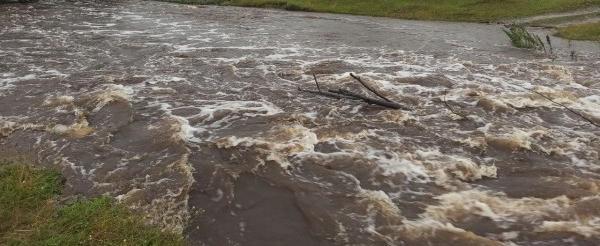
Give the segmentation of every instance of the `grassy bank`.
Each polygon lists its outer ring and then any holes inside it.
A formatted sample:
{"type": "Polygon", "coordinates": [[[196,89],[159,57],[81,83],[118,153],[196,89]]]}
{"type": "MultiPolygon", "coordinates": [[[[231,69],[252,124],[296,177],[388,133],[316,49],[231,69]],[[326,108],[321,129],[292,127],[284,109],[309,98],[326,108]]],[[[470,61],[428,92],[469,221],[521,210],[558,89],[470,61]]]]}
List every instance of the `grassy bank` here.
{"type": "Polygon", "coordinates": [[[554,28],[565,23],[574,22],[579,22],[583,23],[587,22],[591,19],[600,18],[600,12],[596,12],[594,13],[578,14],[565,16],[561,16],[548,18],[532,21],[525,23],[529,26],[542,27],[550,28],[554,28]]]}
{"type": "Polygon", "coordinates": [[[600,22],[596,22],[594,23],[588,23],[575,25],[564,27],[558,29],[557,36],[569,39],[576,40],[589,40],[600,41],[600,22]]]}
{"type": "Polygon", "coordinates": [[[545,13],[566,11],[593,5],[600,5],[600,0],[447,0],[443,1],[435,0],[375,0],[369,1],[357,0],[241,0],[170,0],[176,2],[192,4],[215,4],[239,6],[283,8],[283,9],[352,14],[410,19],[431,20],[466,21],[478,22],[483,21],[491,21],[543,14],[545,13]]]}
{"type": "Polygon", "coordinates": [[[55,199],[60,193],[62,186],[61,177],[58,172],[50,170],[36,169],[29,166],[0,163],[0,245],[182,245],[183,241],[180,236],[163,232],[158,229],[142,224],[140,217],[122,206],[114,204],[111,199],[104,197],[78,201],[65,206],[60,206],[55,199]]]}

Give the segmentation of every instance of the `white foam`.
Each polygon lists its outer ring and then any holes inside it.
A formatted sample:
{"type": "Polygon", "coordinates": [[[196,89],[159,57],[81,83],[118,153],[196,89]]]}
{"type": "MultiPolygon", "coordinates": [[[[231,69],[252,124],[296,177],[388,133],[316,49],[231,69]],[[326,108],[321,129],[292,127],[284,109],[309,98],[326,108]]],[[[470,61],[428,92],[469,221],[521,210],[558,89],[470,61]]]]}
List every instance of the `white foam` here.
{"type": "Polygon", "coordinates": [[[427,170],[429,175],[435,178],[436,184],[445,185],[450,181],[457,179],[461,181],[473,181],[485,178],[496,178],[497,167],[493,166],[479,165],[477,164],[467,157],[449,154],[442,154],[439,150],[434,148],[435,149],[418,150],[415,152],[417,160],[420,160],[427,170]]]}
{"type": "Polygon", "coordinates": [[[266,149],[267,153],[266,160],[275,162],[279,164],[284,168],[288,168],[291,164],[288,159],[292,156],[314,152],[314,147],[318,142],[317,135],[307,128],[299,125],[292,125],[290,126],[284,126],[271,129],[266,132],[250,137],[239,137],[233,136],[222,138],[217,140],[218,146],[224,148],[229,148],[237,146],[243,146],[247,147],[254,146],[260,149],[266,149]]]}
{"type": "Polygon", "coordinates": [[[179,122],[180,130],[179,136],[184,140],[188,142],[193,142],[198,143],[202,141],[202,140],[195,136],[195,134],[203,131],[203,129],[194,127],[190,125],[189,120],[186,119],[186,118],[174,115],[171,115],[171,117],[179,122]]]}
{"type": "Polygon", "coordinates": [[[429,177],[427,170],[421,165],[411,160],[403,158],[397,153],[391,152],[387,152],[383,150],[377,150],[369,148],[369,149],[366,155],[369,159],[375,160],[379,167],[383,169],[383,175],[389,176],[400,173],[407,177],[410,181],[415,182],[429,182],[429,177]]]}
{"type": "Polygon", "coordinates": [[[118,84],[105,84],[102,89],[96,90],[89,94],[94,96],[95,107],[92,112],[97,112],[109,103],[117,100],[121,100],[129,102],[134,94],[134,89],[131,87],[118,84]]]}
{"type": "Polygon", "coordinates": [[[535,231],[558,232],[571,232],[579,234],[585,237],[589,237],[596,236],[600,235],[600,218],[597,217],[590,220],[586,220],[570,221],[544,221],[535,231]]]}
{"type": "Polygon", "coordinates": [[[190,82],[186,78],[174,76],[167,76],[162,75],[158,76],[154,76],[146,81],[146,83],[154,85],[154,84],[161,83],[165,83],[167,84],[173,82],[178,82],[176,83],[184,82],[188,83],[190,82]]]}
{"type": "Polygon", "coordinates": [[[36,79],[38,77],[34,74],[29,74],[24,76],[18,77],[10,77],[15,75],[12,73],[4,73],[2,74],[4,78],[0,78],[0,89],[5,88],[9,86],[13,83],[21,81],[28,80],[36,79]]]}
{"type": "Polygon", "coordinates": [[[581,98],[577,101],[580,103],[578,106],[579,109],[583,110],[598,119],[600,119],[600,94],[596,94],[598,95],[593,95],[581,98]]]}

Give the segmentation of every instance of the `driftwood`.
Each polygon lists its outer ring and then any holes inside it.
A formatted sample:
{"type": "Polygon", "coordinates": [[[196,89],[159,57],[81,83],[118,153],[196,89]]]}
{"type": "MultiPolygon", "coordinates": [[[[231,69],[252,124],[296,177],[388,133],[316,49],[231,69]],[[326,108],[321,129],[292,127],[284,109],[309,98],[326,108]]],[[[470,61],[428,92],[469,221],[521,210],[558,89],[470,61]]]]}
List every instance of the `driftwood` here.
{"type": "Polygon", "coordinates": [[[411,109],[407,107],[397,103],[389,101],[385,101],[371,98],[352,92],[344,89],[340,89],[336,90],[329,90],[329,93],[330,92],[343,95],[348,96],[356,100],[361,100],[367,103],[381,106],[394,109],[401,109],[409,111],[411,111],[411,109]]]}
{"type": "Polygon", "coordinates": [[[352,73],[350,73],[350,76],[356,80],[360,83],[367,89],[372,92],[379,97],[388,102],[393,102],[387,98],[373,88],[371,87],[363,81],[362,80],[360,77],[356,76],[352,73]]]}
{"type": "Polygon", "coordinates": [[[298,90],[302,92],[310,93],[327,97],[338,99],[355,99],[355,98],[348,96],[327,91],[319,91],[303,89],[298,87],[298,90]]]}
{"type": "Polygon", "coordinates": [[[299,87],[298,88],[299,91],[304,92],[310,93],[323,96],[339,99],[354,99],[350,97],[343,95],[330,92],[326,91],[321,91],[320,86],[317,79],[315,74],[313,72],[313,76],[317,89],[317,91],[311,90],[303,89],[299,87]]]}
{"type": "Polygon", "coordinates": [[[299,91],[318,95],[332,98],[341,99],[345,99],[360,100],[367,103],[377,105],[388,108],[395,109],[412,110],[410,108],[397,103],[390,100],[365,83],[358,77],[351,73],[350,75],[359,82],[367,89],[375,94],[384,100],[376,99],[365,96],[343,89],[341,89],[322,91],[318,82],[316,75],[313,73],[313,77],[318,90],[309,90],[298,87],[299,91]]]}

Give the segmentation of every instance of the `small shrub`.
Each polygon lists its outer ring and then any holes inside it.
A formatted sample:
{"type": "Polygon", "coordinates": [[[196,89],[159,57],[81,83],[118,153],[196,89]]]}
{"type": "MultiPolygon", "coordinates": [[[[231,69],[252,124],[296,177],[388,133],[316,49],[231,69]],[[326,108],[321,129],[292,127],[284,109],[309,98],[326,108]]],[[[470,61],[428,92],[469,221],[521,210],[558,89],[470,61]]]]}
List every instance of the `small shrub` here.
{"type": "Polygon", "coordinates": [[[520,48],[540,50],[545,50],[545,46],[543,42],[539,36],[531,33],[521,24],[512,24],[507,28],[503,29],[504,33],[508,36],[513,46],[520,48]]]}

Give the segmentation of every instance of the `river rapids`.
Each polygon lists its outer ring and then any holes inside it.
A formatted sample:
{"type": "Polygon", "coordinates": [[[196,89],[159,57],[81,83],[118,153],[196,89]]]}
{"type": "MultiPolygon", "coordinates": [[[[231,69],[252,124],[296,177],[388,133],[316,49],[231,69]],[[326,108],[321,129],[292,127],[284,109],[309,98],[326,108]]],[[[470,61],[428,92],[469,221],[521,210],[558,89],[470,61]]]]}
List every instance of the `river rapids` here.
{"type": "Polygon", "coordinates": [[[498,25],[408,21],[380,18],[215,6],[203,7],[144,1],[44,1],[34,4],[0,4],[0,154],[3,159],[18,159],[60,169],[66,178],[64,197],[107,195],[144,214],[147,222],[185,235],[191,245],[595,245],[600,241],[600,128],[585,119],[600,124],[600,46],[594,43],[568,42],[553,37],[555,58],[512,47],[498,25]],[[388,97],[415,110],[392,110],[355,101],[337,100],[300,92],[296,88],[315,89],[312,73],[316,75],[322,88],[344,88],[365,94],[369,93],[349,76],[352,71],[388,97]],[[570,108],[578,115],[538,94],[570,108]]]}

